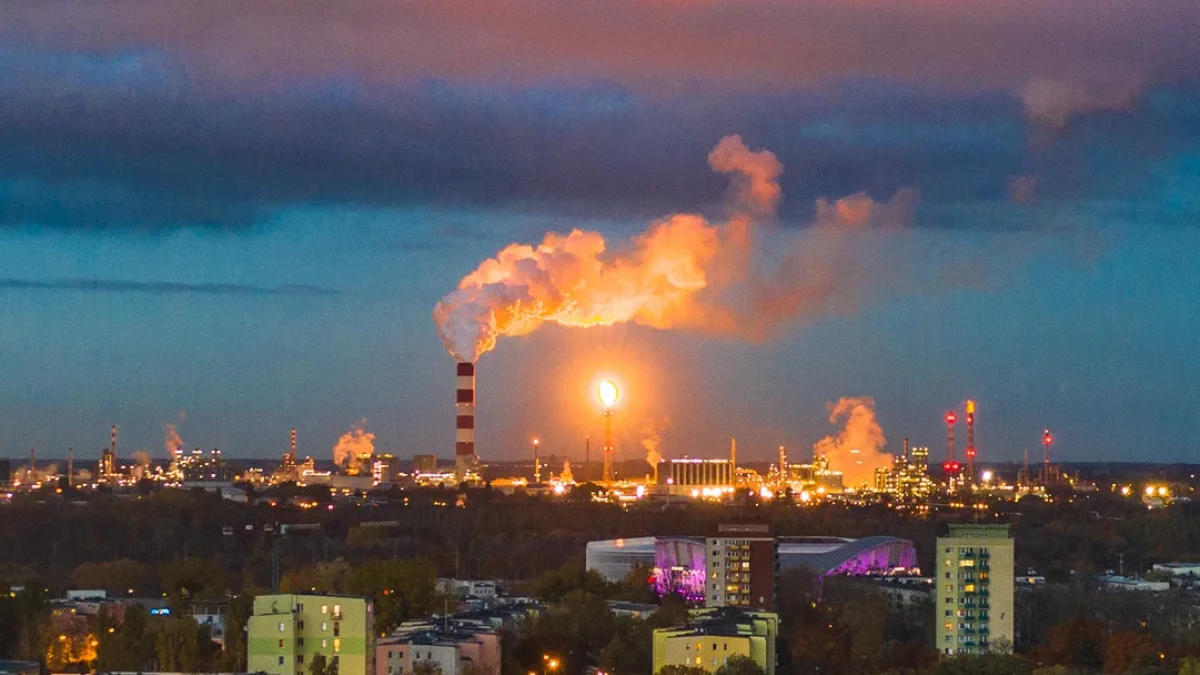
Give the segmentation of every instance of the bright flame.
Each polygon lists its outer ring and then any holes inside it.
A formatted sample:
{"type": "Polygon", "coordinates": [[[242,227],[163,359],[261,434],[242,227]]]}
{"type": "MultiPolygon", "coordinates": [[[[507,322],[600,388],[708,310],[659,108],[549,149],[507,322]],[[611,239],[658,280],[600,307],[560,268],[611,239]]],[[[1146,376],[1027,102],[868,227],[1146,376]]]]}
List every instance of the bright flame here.
{"type": "Polygon", "coordinates": [[[600,383],[598,390],[598,394],[599,398],[606,408],[612,408],[616,403],[620,396],[619,390],[615,383],[607,380],[600,383]]]}

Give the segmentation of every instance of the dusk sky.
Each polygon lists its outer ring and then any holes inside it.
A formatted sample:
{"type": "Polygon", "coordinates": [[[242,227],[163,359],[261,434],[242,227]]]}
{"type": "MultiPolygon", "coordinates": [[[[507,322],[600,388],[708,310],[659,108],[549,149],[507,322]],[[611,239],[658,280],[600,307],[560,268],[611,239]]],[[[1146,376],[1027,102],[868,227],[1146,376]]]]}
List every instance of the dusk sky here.
{"type": "Polygon", "coordinates": [[[328,460],[337,437],[364,418],[380,452],[453,456],[454,362],[435,331],[432,309],[466,275],[511,242],[538,244],[547,231],[598,230],[615,252],[661,217],[692,212],[722,222],[736,196],[707,158],[732,133],[781,162],[779,214],[763,218],[750,276],[787,286],[793,263],[821,277],[822,293],[788,308],[788,319],[749,339],[699,326],[668,330],[632,324],[593,328],[547,326],[523,337],[505,337],[479,360],[478,448],[483,460],[515,458],[536,435],[547,453],[582,455],[583,436],[602,434],[594,387],[602,375],[624,384],[617,422],[621,458],[640,457],[639,440],[658,431],[664,455],[724,455],[734,435],[742,458],[770,460],[781,443],[802,460],[830,432],[827,404],[847,396],[873,396],[891,452],[907,437],[939,459],[945,451],[943,411],[977,399],[979,461],[1039,458],[1041,430],[1052,428],[1060,460],[1199,461],[1200,438],[1200,4],[1192,0],[998,0],[990,2],[829,0],[314,2],[28,2],[0,4],[0,456],[98,456],[112,423],[122,428],[121,456],[142,448],[164,459],[163,424],[175,423],[188,447],[221,448],[230,456],[277,457],[297,426],[301,453],[328,460]],[[856,221],[846,236],[823,235],[824,218],[856,221]]]}

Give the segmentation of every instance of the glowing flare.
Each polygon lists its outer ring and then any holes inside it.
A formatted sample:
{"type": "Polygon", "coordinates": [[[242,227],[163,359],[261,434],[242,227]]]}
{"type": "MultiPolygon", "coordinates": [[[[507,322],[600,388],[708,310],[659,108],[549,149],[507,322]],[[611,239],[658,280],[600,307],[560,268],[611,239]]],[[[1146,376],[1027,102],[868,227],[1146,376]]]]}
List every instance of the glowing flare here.
{"type": "Polygon", "coordinates": [[[598,394],[599,398],[606,408],[612,408],[619,399],[620,393],[615,383],[606,380],[601,383],[598,388],[598,394]]]}

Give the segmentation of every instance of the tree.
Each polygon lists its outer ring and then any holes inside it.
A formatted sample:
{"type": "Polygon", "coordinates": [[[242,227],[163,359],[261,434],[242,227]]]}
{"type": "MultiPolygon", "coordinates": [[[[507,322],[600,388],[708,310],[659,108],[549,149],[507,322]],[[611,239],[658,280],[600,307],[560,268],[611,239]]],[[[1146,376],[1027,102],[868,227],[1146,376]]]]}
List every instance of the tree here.
{"type": "Polygon", "coordinates": [[[107,562],[85,562],[70,573],[70,580],[77,588],[90,589],[102,589],[111,594],[125,595],[129,589],[142,590],[147,588],[149,580],[153,580],[152,571],[147,566],[130,559],[121,559],[107,562]]]}
{"type": "Polygon", "coordinates": [[[728,658],[724,665],[723,665],[715,671],[715,675],[765,675],[765,670],[751,658],[743,655],[735,655],[728,658]]]}
{"type": "Polygon", "coordinates": [[[606,595],[608,589],[607,584],[602,576],[594,570],[584,570],[581,566],[569,563],[562,565],[559,569],[546,572],[539,577],[534,587],[534,595],[548,602],[559,602],[571,592],[577,590],[602,596],[606,595]]]}
{"type": "Polygon", "coordinates": [[[1104,672],[1118,675],[1139,667],[1157,665],[1160,660],[1160,649],[1146,633],[1127,631],[1111,635],[1108,639],[1104,655],[1104,672]]]}
{"type": "Polygon", "coordinates": [[[155,644],[159,670],[170,672],[197,672],[200,656],[200,629],[194,620],[186,617],[176,617],[163,620],[159,624],[155,644]]]}
{"type": "Polygon", "coordinates": [[[1024,659],[1014,655],[985,654],[983,655],[964,655],[956,656],[939,661],[933,669],[933,675],[1032,675],[1031,665],[1024,659]]]}
{"type": "Polygon", "coordinates": [[[423,559],[403,560],[372,560],[353,568],[345,583],[347,592],[373,597],[376,628],[382,632],[390,631],[402,622],[411,618],[442,610],[444,605],[436,590],[436,568],[430,561],[423,559]]]}
{"type": "Polygon", "coordinates": [[[321,653],[315,653],[309,663],[308,670],[308,675],[338,675],[338,662],[327,659],[325,655],[321,653]]]}
{"type": "Polygon", "coordinates": [[[176,600],[187,600],[197,598],[215,598],[224,596],[228,589],[223,571],[217,564],[209,560],[193,557],[189,557],[163,564],[160,569],[163,590],[176,600]]]}
{"type": "Polygon", "coordinates": [[[247,652],[245,628],[253,611],[253,597],[247,594],[231,598],[225,626],[225,644],[224,649],[220,656],[220,663],[224,672],[244,672],[247,652]]]}
{"type": "Polygon", "coordinates": [[[654,675],[708,675],[708,671],[703,668],[695,666],[679,665],[674,664],[665,666],[657,671],[654,675]]]}
{"type": "Polygon", "coordinates": [[[646,621],[627,617],[618,617],[615,623],[614,635],[608,645],[601,651],[599,660],[600,670],[619,674],[630,673],[643,673],[650,672],[653,664],[652,647],[652,629],[646,621]]]}
{"type": "Polygon", "coordinates": [[[414,664],[412,670],[412,675],[442,675],[443,672],[439,664],[433,661],[419,661],[414,664]]]}
{"type": "Polygon", "coordinates": [[[1045,632],[1046,644],[1033,651],[1033,660],[1041,665],[1058,665],[1097,670],[1103,665],[1103,657],[1105,650],[1104,625],[1096,621],[1081,618],[1077,618],[1066,622],[1049,627],[1045,632]]]}
{"type": "Polygon", "coordinates": [[[1177,675],[1200,675],[1200,657],[1188,657],[1181,660],[1178,668],[1177,675]]]}

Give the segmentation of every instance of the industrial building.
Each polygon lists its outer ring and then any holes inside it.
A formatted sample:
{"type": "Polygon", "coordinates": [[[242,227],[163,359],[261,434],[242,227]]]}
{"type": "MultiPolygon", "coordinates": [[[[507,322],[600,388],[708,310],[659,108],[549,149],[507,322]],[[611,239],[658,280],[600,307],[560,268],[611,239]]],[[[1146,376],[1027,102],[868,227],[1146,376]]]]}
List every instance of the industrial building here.
{"type": "Polygon", "coordinates": [[[271,675],[306,675],[314,655],[323,654],[327,662],[337,663],[338,675],[375,675],[374,661],[375,653],[373,605],[366,597],[314,594],[259,595],[254,601],[253,614],[249,619],[247,629],[247,664],[249,672],[264,673],[271,675]]]}
{"type": "Polygon", "coordinates": [[[1014,638],[1013,608],[1014,604],[1014,542],[1006,525],[951,524],[947,536],[938,537],[935,578],[936,648],[940,654],[981,654],[989,652],[995,645],[1012,645],[1014,638]]]}
{"type": "Polygon", "coordinates": [[[748,657],[761,667],[767,675],[776,673],[776,654],[775,645],[779,627],[778,614],[758,610],[727,607],[693,610],[686,626],[655,630],[653,636],[653,673],[671,665],[698,667],[710,672],[716,671],[735,655],[748,657]]]}

